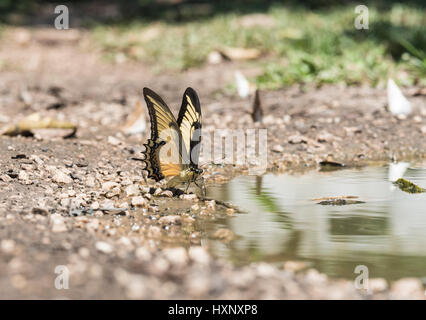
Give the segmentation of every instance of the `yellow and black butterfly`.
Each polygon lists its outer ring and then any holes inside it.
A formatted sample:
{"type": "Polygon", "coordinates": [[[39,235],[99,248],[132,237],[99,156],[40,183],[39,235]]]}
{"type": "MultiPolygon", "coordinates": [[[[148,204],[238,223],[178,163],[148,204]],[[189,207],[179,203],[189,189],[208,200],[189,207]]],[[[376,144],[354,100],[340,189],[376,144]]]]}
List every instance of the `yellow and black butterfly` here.
{"type": "Polygon", "coordinates": [[[197,180],[203,172],[198,166],[201,143],[201,109],[199,99],[196,92],[191,88],[187,88],[183,96],[182,102],[177,121],[165,102],[154,92],[148,88],[144,88],[143,93],[149,111],[151,126],[151,137],[144,146],[147,148],[143,151],[144,157],[145,169],[148,173],[148,178],[152,178],[157,181],[159,181],[167,177],[174,177],[167,183],[167,187],[174,188],[180,184],[187,183],[185,192],[187,192],[189,185],[193,182],[199,187],[197,180]]]}

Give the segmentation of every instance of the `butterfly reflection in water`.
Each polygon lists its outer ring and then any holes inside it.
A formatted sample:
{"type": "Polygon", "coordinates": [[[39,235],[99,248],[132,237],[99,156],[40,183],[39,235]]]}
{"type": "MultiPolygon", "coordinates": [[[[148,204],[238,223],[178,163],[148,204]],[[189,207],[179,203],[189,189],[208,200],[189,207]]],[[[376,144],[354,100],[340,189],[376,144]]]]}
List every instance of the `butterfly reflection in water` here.
{"type": "Polygon", "coordinates": [[[187,88],[183,96],[182,102],[177,121],[166,104],[155,92],[147,88],[143,88],[143,93],[149,111],[151,126],[151,137],[144,146],[147,148],[143,151],[144,157],[145,169],[148,173],[148,177],[153,179],[159,181],[167,177],[172,177],[167,184],[167,188],[174,188],[181,184],[186,184],[185,194],[188,190],[189,186],[193,181],[201,190],[203,190],[197,182],[202,179],[201,175],[203,171],[198,165],[201,142],[201,112],[200,103],[196,92],[191,88],[187,88]]]}

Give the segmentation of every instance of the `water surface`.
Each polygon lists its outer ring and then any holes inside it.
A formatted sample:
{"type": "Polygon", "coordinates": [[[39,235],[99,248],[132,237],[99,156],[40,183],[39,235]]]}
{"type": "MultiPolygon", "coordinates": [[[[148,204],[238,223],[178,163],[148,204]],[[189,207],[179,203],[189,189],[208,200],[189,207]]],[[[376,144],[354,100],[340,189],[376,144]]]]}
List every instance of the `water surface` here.
{"type": "Polygon", "coordinates": [[[426,170],[402,163],[395,165],[357,169],[350,169],[328,172],[313,172],[301,175],[278,175],[268,174],[261,177],[249,176],[235,178],[227,184],[210,188],[208,192],[210,197],[230,202],[247,211],[231,217],[224,217],[208,223],[204,227],[209,236],[206,240],[213,253],[239,264],[255,261],[263,261],[280,263],[287,260],[305,261],[309,265],[333,277],[355,278],[354,270],[357,265],[365,265],[369,268],[370,278],[384,277],[390,280],[405,277],[426,277],[426,194],[410,194],[397,189],[390,181],[400,176],[426,188],[426,170]],[[355,196],[366,203],[341,206],[329,206],[319,205],[311,199],[332,196],[355,196]],[[227,244],[212,240],[211,235],[217,228],[227,228],[232,230],[239,238],[227,244]]]}

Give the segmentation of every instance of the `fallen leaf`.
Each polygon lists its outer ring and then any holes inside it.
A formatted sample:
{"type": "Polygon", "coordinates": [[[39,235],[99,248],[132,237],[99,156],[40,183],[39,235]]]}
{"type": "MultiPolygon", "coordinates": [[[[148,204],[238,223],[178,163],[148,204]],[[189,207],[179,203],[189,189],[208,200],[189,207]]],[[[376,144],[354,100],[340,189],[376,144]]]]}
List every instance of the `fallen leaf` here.
{"type": "Polygon", "coordinates": [[[263,112],[261,103],[260,98],[260,94],[258,89],[256,89],[255,94],[253,105],[253,109],[251,115],[254,123],[255,122],[261,122],[263,117],[263,112]]]}
{"type": "Polygon", "coordinates": [[[250,84],[248,80],[246,78],[241,72],[237,70],[234,75],[235,77],[236,85],[238,94],[241,98],[245,98],[249,96],[254,90],[254,86],[250,84]]]}
{"type": "Polygon", "coordinates": [[[327,197],[315,198],[311,200],[314,201],[318,201],[331,200],[348,199],[356,199],[360,197],[356,196],[336,196],[334,197],[327,197]]]}
{"type": "Polygon", "coordinates": [[[221,54],[230,60],[238,61],[239,60],[253,60],[259,58],[261,54],[260,50],[253,48],[232,48],[228,47],[230,48],[224,48],[220,50],[218,50],[221,54]]]}
{"type": "Polygon", "coordinates": [[[75,134],[77,127],[75,124],[69,122],[56,120],[52,118],[48,117],[43,117],[38,113],[34,113],[19,121],[16,125],[12,125],[7,127],[1,131],[1,135],[15,136],[20,134],[24,135],[27,134],[34,135],[34,130],[39,129],[70,129],[70,131],[61,137],[69,137],[75,134]]]}
{"type": "Polygon", "coordinates": [[[127,121],[122,128],[123,132],[129,135],[141,133],[145,131],[146,127],[146,123],[143,108],[141,102],[138,100],[135,105],[133,112],[127,117],[127,121]]]}
{"type": "Polygon", "coordinates": [[[319,164],[323,167],[331,167],[338,168],[345,167],[345,164],[337,162],[325,160],[326,161],[321,161],[319,164]]]}
{"type": "Polygon", "coordinates": [[[388,82],[387,90],[388,100],[388,107],[390,112],[394,115],[406,115],[410,113],[411,111],[411,105],[410,103],[405,97],[399,88],[396,84],[392,79],[389,79],[388,82]]]}
{"type": "Polygon", "coordinates": [[[326,200],[323,200],[317,203],[317,204],[322,205],[327,205],[338,206],[354,204],[359,204],[366,203],[363,201],[355,200],[343,198],[335,197],[337,198],[330,198],[326,200]]]}
{"type": "Polygon", "coordinates": [[[397,163],[391,163],[389,166],[388,180],[392,182],[395,182],[404,175],[405,171],[407,170],[410,165],[410,163],[404,162],[401,162],[397,163]]]}

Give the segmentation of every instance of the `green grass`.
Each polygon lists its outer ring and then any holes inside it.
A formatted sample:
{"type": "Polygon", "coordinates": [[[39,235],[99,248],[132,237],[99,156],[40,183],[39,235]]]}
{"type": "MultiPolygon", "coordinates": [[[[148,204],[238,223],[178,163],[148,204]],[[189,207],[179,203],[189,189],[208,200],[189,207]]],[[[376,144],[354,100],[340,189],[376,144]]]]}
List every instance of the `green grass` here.
{"type": "Polygon", "coordinates": [[[102,49],[106,57],[113,59],[119,55],[132,59],[145,61],[152,64],[157,70],[169,69],[178,70],[202,66],[211,51],[226,47],[256,48],[262,50],[262,58],[250,63],[261,66],[264,72],[254,80],[260,88],[276,88],[298,83],[334,83],[339,82],[349,84],[368,83],[375,85],[386,82],[388,76],[394,76],[403,86],[415,83],[426,84],[426,15],[423,9],[398,4],[387,10],[379,10],[369,5],[369,30],[355,30],[354,25],[354,6],[349,6],[313,12],[302,8],[273,7],[266,13],[273,22],[273,26],[242,27],[240,22],[241,16],[235,13],[218,15],[211,18],[185,23],[177,23],[157,22],[149,24],[142,22],[110,26],[99,26],[94,28],[93,33],[94,42],[102,49]]]}

